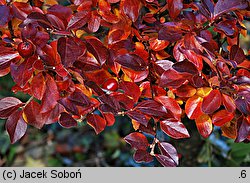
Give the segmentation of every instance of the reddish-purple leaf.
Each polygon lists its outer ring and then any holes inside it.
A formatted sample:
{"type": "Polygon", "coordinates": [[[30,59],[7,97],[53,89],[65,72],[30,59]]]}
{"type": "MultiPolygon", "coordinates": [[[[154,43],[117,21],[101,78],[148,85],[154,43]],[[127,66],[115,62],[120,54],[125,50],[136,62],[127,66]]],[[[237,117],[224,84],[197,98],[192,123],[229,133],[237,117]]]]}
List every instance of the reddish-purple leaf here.
{"type": "Polygon", "coordinates": [[[188,73],[193,74],[193,75],[198,73],[198,71],[196,67],[193,63],[186,60],[180,62],[176,62],[175,64],[173,64],[172,68],[181,73],[188,73]]]}
{"type": "Polygon", "coordinates": [[[15,52],[12,48],[2,46],[1,44],[0,47],[0,68],[1,70],[4,69],[8,68],[11,62],[11,60],[12,60],[19,56],[19,54],[16,50],[15,52]]]}
{"type": "Polygon", "coordinates": [[[244,53],[243,49],[236,45],[233,45],[230,50],[230,59],[235,61],[239,64],[243,62],[245,59],[246,58],[244,53]]]}
{"type": "Polygon", "coordinates": [[[147,66],[147,65],[143,59],[139,56],[134,54],[123,54],[125,55],[121,55],[116,58],[115,61],[119,63],[122,67],[134,70],[135,71],[142,71],[146,70],[147,66]]]}
{"type": "Polygon", "coordinates": [[[216,17],[224,13],[228,13],[227,12],[239,9],[244,9],[248,7],[248,1],[246,0],[219,0],[216,4],[214,8],[214,17],[216,17]]]}
{"type": "Polygon", "coordinates": [[[190,136],[186,128],[183,123],[175,119],[170,119],[166,120],[160,121],[160,126],[163,132],[164,132],[169,136],[175,139],[187,138],[190,137],[190,136]]]}
{"type": "Polygon", "coordinates": [[[215,89],[211,91],[208,96],[204,97],[204,99],[202,103],[202,111],[207,114],[211,114],[218,109],[221,105],[222,99],[220,91],[216,89],[215,89]]]}
{"type": "Polygon", "coordinates": [[[0,100],[0,118],[7,118],[20,107],[24,104],[18,99],[13,97],[6,97],[0,100]]]}
{"type": "Polygon", "coordinates": [[[98,134],[104,130],[106,126],[106,120],[102,118],[102,117],[96,114],[91,114],[87,115],[87,123],[95,130],[96,134],[98,134]]]}
{"type": "Polygon", "coordinates": [[[249,120],[245,117],[241,116],[237,121],[238,126],[236,127],[238,128],[237,132],[237,136],[235,142],[242,142],[247,139],[250,133],[250,121],[247,121],[249,120]]]}
{"type": "Polygon", "coordinates": [[[47,74],[45,78],[46,78],[46,87],[42,100],[41,113],[43,113],[47,112],[51,110],[56,106],[57,102],[59,99],[59,94],[57,86],[55,81],[51,76],[47,74]]]}
{"type": "Polygon", "coordinates": [[[106,62],[109,54],[108,50],[98,38],[89,36],[87,37],[85,37],[86,44],[88,51],[94,55],[94,56],[98,61],[101,66],[106,62]]]}
{"type": "Polygon", "coordinates": [[[23,137],[26,132],[27,128],[27,125],[24,120],[22,116],[22,111],[16,111],[11,115],[10,115],[6,122],[5,126],[10,137],[11,142],[12,144],[19,140],[22,136],[23,137]]]}
{"type": "Polygon", "coordinates": [[[24,20],[27,18],[28,14],[30,14],[32,12],[32,8],[30,4],[21,2],[13,2],[12,5],[12,9],[14,16],[15,17],[19,19],[24,20]]]}
{"type": "Polygon", "coordinates": [[[215,24],[215,28],[216,28],[215,30],[217,31],[218,32],[217,30],[216,29],[217,29],[220,31],[221,31],[227,36],[233,36],[235,32],[234,28],[231,26],[234,24],[236,24],[236,20],[224,20],[226,21],[222,21],[217,24],[215,24]]]}
{"type": "Polygon", "coordinates": [[[159,30],[158,35],[158,39],[161,40],[166,40],[170,42],[175,42],[181,39],[182,38],[182,34],[183,32],[181,28],[180,29],[180,24],[177,22],[169,22],[165,23],[163,27],[159,30]]]}
{"type": "Polygon", "coordinates": [[[84,54],[85,54],[86,50],[86,46],[85,45],[80,39],[76,38],[69,38],[61,37],[58,41],[57,50],[58,48],[58,53],[59,53],[61,57],[62,63],[65,67],[69,67],[73,65],[77,58],[84,54]]]}
{"type": "Polygon", "coordinates": [[[77,121],[74,119],[73,119],[71,115],[65,112],[61,113],[58,123],[63,127],[66,128],[76,127],[77,125],[77,121]]]}
{"type": "Polygon", "coordinates": [[[171,69],[164,71],[165,72],[161,75],[160,82],[160,86],[163,87],[170,87],[177,88],[181,86],[188,78],[183,76],[182,74],[173,69],[171,69]]]}
{"type": "Polygon", "coordinates": [[[52,14],[56,16],[62,20],[65,26],[67,26],[69,17],[72,15],[72,10],[68,7],[60,5],[56,5],[58,4],[54,5],[48,8],[47,10],[49,14],[52,14]]]}
{"type": "Polygon", "coordinates": [[[79,12],[78,12],[72,15],[67,27],[67,30],[78,29],[84,26],[88,21],[90,17],[90,12],[88,11],[81,11],[79,12]]]}
{"type": "Polygon", "coordinates": [[[147,150],[147,149],[149,145],[148,141],[146,137],[146,136],[141,133],[137,132],[132,132],[134,133],[131,133],[124,138],[124,139],[127,143],[131,145],[132,148],[139,150],[147,150]]]}
{"type": "Polygon", "coordinates": [[[175,147],[170,144],[166,142],[162,142],[158,143],[158,146],[161,152],[161,154],[171,159],[175,164],[176,167],[179,163],[179,160],[177,151],[176,151],[175,147]]]}
{"type": "Polygon", "coordinates": [[[138,104],[135,108],[135,109],[140,111],[145,114],[150,116],[154,116],[161,117],[166,116],[167,112],[166,108],[161,104],[153,100],[145,100],[139,103],[138,104]]]}
{"type": "Polygon", "coordinates": [[[169,14],[172,19],[175,19],[180,13],[183,7],[183,3],[182,1],[184,0],[167,0],[168,8],[169,10],[169,14]]]}
{"type": "Polygon", "coordinates": [[[144,125],[145,126],[149,125],[148,124],[148,121],[145,115],[141,113],[139,112],[141,111],[136,111],[137,110],[133,111],[130,111],[126,113],[130,118],[138,122],[139,123],[144,125]]]}
{"type": "Polygon", "coordinates": [[[126,15],[134,22],[138,19],[140,9],[141,3],[140,5],[140,1],[134,0],[126,0],[124,1],[124,5],[123,9],[126,15]]]}
{"type": "Polygon", "coordinates": [[[153,161],[154,160],[153,156],[149,155],[151,154],[144,150],[136,150],[136,151],[133,156],[134,160],[138,163],[142,163],[143,162],[148,163],[153,161]]]}
{"type": "Polygon", "coordinates": [[[10,13],[10,9],[9,6],[4,5],[0,5],[0,27],[4,26],[9,20],[11,15],[10,13]]]}
{"type": "Polygon", "coordinates": [[[204,15],[206,18],[211,19],[213,17],[214,9],[214,4],[212,0],[205,0],[201,1],[202,2],[196,4],[199,8],[199,10],[203,16],[204,15]]]}
{"type": "Polygon", "coordinates": [[[165,167],[176,167],[176,165],[174,161],[172,161],[174,160],[166,156],[159,154],[155,154],[156,159],[165,167]]]}
{"type": "Polygon", "coordinates": [[[225,94],[222,94],[222,102],[228,112],[232,113],[233,112],[236,110],[236,105],[234,100],[229,96],[225,94]]]}

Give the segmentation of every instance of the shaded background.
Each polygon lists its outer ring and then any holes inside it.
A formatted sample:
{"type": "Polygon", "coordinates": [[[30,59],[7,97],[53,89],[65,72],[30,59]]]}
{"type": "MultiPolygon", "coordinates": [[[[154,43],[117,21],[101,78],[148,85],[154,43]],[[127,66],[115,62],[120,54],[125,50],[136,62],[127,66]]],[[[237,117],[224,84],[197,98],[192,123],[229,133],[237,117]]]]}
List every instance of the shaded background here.
{"type": "MultiPolygon", "coordinates": [[[[18,142],[12,145],[11,144],[5,129],[5,120],[0,120],[0,166],[110,166],[114,167],[127,166],[160,166],[157,161],[146,164],[137,164],[133,159],[133,151],[130,147],[122,138],[134,130],[128,117],[118,117],[114,126],[108,127],[100,134],[96,135],[93,129],[84,123],[76,128],[70,129],[63,129],[60,125],[56,124],[48,125],[39,130],[29,126],[26,135],[18,142]]],[[[160,132],[158,134],[158,139],[167,141],[171,143],[176,147],[180,157],[180,166],[186,166],[190,167],[195,166],[250,166],[250,144],[236,143],[226,138],[222,137],[219,128],[215,128],[213,133],[208,139],[204,139],[199,135],[194,122],[184,118],[184,123],[189,131],[191,138],[183,140],[175,140],[171,139],[166,135],[160,132]]],[[[10,91],[14,84],[10,76],[0,77],[0,98],[8,96],[15,96],[21,99],[22,101],[26,101],[29,97],[19,93],[15,95],[10,91]]],[[[250,46],[250,32],[248,31],[248,36],[241,39],[241,45],[247,53],[250,46]]],[[[247,29],[250,30],[250,24],[246,23],[247,29]]]]}

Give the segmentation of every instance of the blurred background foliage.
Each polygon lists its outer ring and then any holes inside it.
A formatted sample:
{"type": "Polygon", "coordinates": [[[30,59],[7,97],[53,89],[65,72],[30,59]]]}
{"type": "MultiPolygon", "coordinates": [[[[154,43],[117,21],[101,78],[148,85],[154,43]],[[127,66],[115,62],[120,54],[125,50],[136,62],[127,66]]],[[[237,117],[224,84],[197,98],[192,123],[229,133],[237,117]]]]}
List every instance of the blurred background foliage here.
{"type": "MultiPolygon", "coordinates": [[[[138,164],[133,159],[133,151],[127,143],[122,138],[134,130],[128,117],[117,117],[115,125],[107,128],[100,134],[96,135],[93,129],[84,123],[79,124],[78,128],[66,129],[57,124],[48,125],[39,130],[29,126],[27,133],[20,141],[14,144],[10,144],[9,138],[5,130],[5,120],[0,120],[0,166],[64,166],[110,166],[115,167],[126,166],[130,167],[149,166],[160,166],[156,161],[148,164],[138,164]]],[[[227,166],[233,167],[242,166],[250,166],[250,144],[236,143],[226,138],[222,137],[219,129],[215,128],[213,133],[208,139],[204,139],[199,135],[194,122],[184,118],[184,122],[192,138],[181,140],[175,140],[171,139],[166,135],[162,133],[157,134],[159,139],[168,141],[176,147],[180,157],[180,166],[190,167],[197,166],[216,166],[220,167],[227,166]]],[[[0,78],[0,98],[7,96],[15,96],[24,101],[28,100],[28,96],[18,93],[14,95],[10,90],[14,85],[11,77],[9,75],[0,78]]],[[[250,47],[250,31],[247,37],[241,37],[241,45],[244,49],[246,54],[250,47]]],[[[250,23],[246,23],[247,29],[250,30],[250,23]]],[[[148,136],[149,139],[153,137],[148,136]]]]}

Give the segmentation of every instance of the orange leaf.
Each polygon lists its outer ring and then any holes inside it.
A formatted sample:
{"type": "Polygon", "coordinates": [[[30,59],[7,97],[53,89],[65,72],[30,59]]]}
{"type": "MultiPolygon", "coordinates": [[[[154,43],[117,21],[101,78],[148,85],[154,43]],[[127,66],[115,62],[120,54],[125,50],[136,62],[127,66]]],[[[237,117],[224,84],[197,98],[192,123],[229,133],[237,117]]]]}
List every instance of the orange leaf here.
{"type": "Polygon", "coordinates": [[[219,111],[213,115],[212,120],[213,124],[216,126],[222,126],[226,123],[231,121],[234,117],[234,114],[232,113],[230,113],[226,110],[221,110],[219,111]]]}
{"type": "Polygon", "coordinates": [[[197,128],[201,136],[205,137],[203,138],[208,138],[212,132],[213,128],[212,121],[210,117],[206,114],[204,114],[202,115],[195,120],[197,128]]]}
{"type": "Polygon", "coordinates": [[[192,97],[187,100],[185,107],[185,111],[189,119],[195,119],[199,117],[199,116],[203,114],[203,112],[201,110],[202,100],[204,100],[200,97],[195,95],[195,96],[192,97]]]}

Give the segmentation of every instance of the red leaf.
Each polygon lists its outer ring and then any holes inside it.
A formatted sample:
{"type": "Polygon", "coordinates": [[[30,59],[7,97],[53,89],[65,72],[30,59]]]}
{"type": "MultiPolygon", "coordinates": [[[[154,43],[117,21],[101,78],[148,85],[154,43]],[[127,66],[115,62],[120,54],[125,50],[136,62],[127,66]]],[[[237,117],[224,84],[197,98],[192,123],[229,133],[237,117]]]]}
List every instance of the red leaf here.
{"type": "Polygon", "coordinates": [[[104,119],[100,116],[96,114],[90,114],[88,115],[87,116],[87,123],[95,130],[96,134],[98,134],[104,130],[106,126],[106,122],[105,119],[104,119]]]}
{"type": "Polygon", "coordinates": [[[57,86],[55,81],[51,76],[47,74],[45,78],[46,80],[46,87],[42,100],[41,113],[45,113],[51,110],[56,106],[57,102],[59,99],[59,94],[57,86]]]}
{"type": "Polygon", "coordinates": [[[161,104],[153,100],[145,100],[139,103],[138,104],[135,108],[136,109],[147,115],[151,116],[155,116],[159,117],[166,116],[167,112],[166,108],[161,104]]]}
{"type": "Polygon", "coordinates": [[[138,163],[142,163],[143,162],[148,163],[153,161],[154,159],[147,151],[143,150],[136,150],[136,151],[133,156],[134,160],[138,163]]]}
{"type": "Polygon", "coordinates": [[[215,126],[222,126],[226,123],[231,121],[234,117],[234,114],[232,113],[230,113],[226,110],[221,110],[219,111],[212,116],[212,121],[215,126]]]}
{"type": "Polygon", "coordinates": [[[233,45],[230,50],[230,59],[235,61],[239,64],[243,62],[245,59],[246,58],[244,53],[243,49],[236,45],[233,45]]]}
{"type": "Polygon", "coordinates": [[[79,57],[84,54],[85,54],[86,50],[86,46],[85,45],[80,39],[76,38],[69,38],[61,37],[58,41],[57,47],[58,51],[59,55],[60,53],[62,63],[65,67],[69,67],[73,65],[73,64],[77,59],[79,57]]]}
{"type": "Polygon", "coordinates": [[[169,14],[172,19],[175,19],[180,13],[183,7],[183,3],[182,1],[184,0],[168,0],[167,2],[168,6],[169,14]]]}
{"type": "Polygon", "coordinates": [[[170,158],[166,156],[159,154],[155,154],[156,159],[165,167],[176,167],[176,165],[174,161],[170,158]]]}
{"type": "Polygon", "coordinates": [[[132,148],[139,150],[146,150],[148,148],[149,144],[147,139],[146,136],[141,133],[137,132],[132,132],[134,133],[131,133],[124,138],[124,139],[127,143],[131,145],[132,148]]]}
{"type": "Polygon", "coordinates": [[[143,126],[147,126],[149,121],[147,120],[146,116],[141,113],[139,112],[141,111],[136,111],[137,110],[133,111],[130,111],[126,113],[131,119],[133,119],[139,123],[145,125],[143,126]]]}
{"type": "Polygon", "coordinates": [[[177,62],[174,64],[173,64],[172,68],[181,73],[185,73],[196,74],[198,73],[198,71],[195,65],[191,62],[184,60],[185,61],[177,62]]]}
{"type": "Polygon", "coordinates": [[[134,22],[138,19],[140,8],[140,2],[139,2],[136,0],[126,0],[124,1],[124,5],[123,9],[125,14],[134,22]]]}
{"type": "Polygon", "coordinates": [[[204,0],[199,3],[195,5],[198,5],[199,9],[202,15],[203,14],[206,18],[211,19],[213,17],[214,9],[214,4],[212,0],[204,0]]]}
{"type": "Polygon", "coordinates": [[[176,95],[180,97],[187,97],[189,98],[195,95],[196,91],[196,89],[190,85],[184,85],[180,86],[180,87],[176,89],[176,95]]]}
{"type": "Polygon", "coordinates": [[[122,67],[123,67],[134,70],[135,71],[142,71],[146,70],[147,66],[147,65],[143,59],[139,56],[134,54],[123,54],[125,55],[121,55],[116,58],[115,61],[122,65],[122,67]]]}
{"type": "Polygon", "coordinates": [[[0,27],[4,26],[10,19],[11,13],[10,15],[10,10],[9,6],[4,5],[0,5],[0,27]]]}
{"type": "Polygon", "coordinates": [[[95,32],[98,31],[98,30],[100,26],[101,20],[100,16],[96,15],[92,12],[92,15],[89,22],[88,23],[88,28],[91,32],[95,32]]]}
{"type": "Polygon", "coordinates": [[[119,88],[125,92],[123,93],[129,96],[132,97],[134,102],[137,102],[141,94],[141,92],[139,86],[133,82],[130,82],[124,81],[119,84],[119,88]]]}
{"type": "Polygon", "coordinates": [[[202,103],[202,111],[207,114],[211,114],[218,109],[219,109],[220,105],[221,105],[222,99],[220,91],[216,89],[215,89],[211,91],[208,96],[204,97],[204,99],[202,103]]]}
{"type": "Polygon", "coordinates": [[[236,24],[236,20],[225,20],[223,21],[222,21],[217,24],[215,24],[215,29],[216,27],[215,31],[219,32],[221,31],[227,36],[233,36],[235,32],[234,27],[231,26],[235,24],[236,24]]]}
{"type": "Polygon", "coordinates": [[[195,120],[197,128],[201,136],[205,137],[203,138],[208,138],[212,132],[213,130],[212,121],[210,117],[206,114],[204,114],[200,116],[196,119],[195,120]]]}
{"type": "Polygon", "coordinates": [[[185,107],[185,111],[189,119],[195,119],[199,117],[199,116],[203,114],[202,110],[201,109],[202,102],[202,98],[198,96],[197,97],[196,95],[192,97],[187,100],[185,107]]]}
{"type": "Polygon", "coordinates": [[[77,122],[76,120],[72,118],[72,116],[65,112],[61,113],[58,123],[63,127],[66,128],[76,127],[77,126],[77,122]]]}
{"type": "Polygon", "coordinates": [[[72,15],[67,27],[67,30],[78,29],[84,26],[88,21],[90,17],[90,15],[89,11],[81,11],[79,12],[78,12],[72,15]]]}
{"type": "Polygon", "coordinates": [[[168,111],[169,112],[172,114],[175,119],[180,120],[182,112],[182,110],[176,100],[173,99],[166,96],[157,96],[159,97],[155,97],[155,100],[161,103],[168,111]]]}
{"type": "Polygon", "coordinates": [[[68,7],[66,7],[61,5],[55,4],[57,5],[54,5],[50,7],[47,9],[48,13],[52,14],[56,16],[62,20],[66,28],[66,25],[67,27],[69,17],[72,15],[72,10],[68,7]]]}
{"type": "MultiPolygon", "coordinates": [[[[168,143],[164,142],[160,142],[159,144],[158,142],[158,146],[161,152],[161,154],[171,159],[171,161],[172,159],[176,167],[179,163],[177,162],[179,161],[178,154],[175,148],[175,147],[168,143]]],[[[171,162],[172,164],[172,161],[171,162]]]]}
{"type": "Polygon", "coordinates": [[[88,51],[94,55],[94,56],[98,61],[101,66],[106,62],[109,54],[108,50],[99,39],[94,37],[89,36],[87,37],[86,35],[85,39],[87,44],[86,44],[88,51]]]}
{"type": "Polygon", "coordinates": [[[102,115],[106,121],[108,127],[109,126],[113,126],[115,122],[115,115],[114,117],[113,113],[109,112],[102,112],[102,115]]]}
{"type": "Polygon", "coordinates": [[[0,100],[0,118],[7,118],[20,107],[24,104],[18,99],[13,97],[6,97],[0,100]]]}
{"type": "Polygon", "coordinates": [[[37,99],[41,100],[44,94],[46,87],[45,83],[45,79],[42,73],[40,73],[35,76],[33,78],[31,82],[31,91],[34,97],[38,98],[37,99]]]}
{"type": "Polygon", "coordinates": [[[244,9],[248,7],[248,4],[247,0],[219,0],[216,4],[214,8],[214,17],[216,17],[224,13],[228,13],[227,12],[239,9],[244,9]]]}
{"type": "Polygon", "coordinates": [[[175,42],[181,39],[182,37],[183,30],[182,30],[180,26],[181,26],[181,24],[177,22],[168,22],[163,25],[165,26],[161,28],[158,33],[158,39],[161,40],[165,40],[171,42],[175,42]]]}
{"type": "Polygon", "coordinates": [[[6,122],[5,126],[10,137],[11,142],[12,144],[14,143],[21,138],[25,134],[27,129],[27,125],[23,119],[22,116],[22,111],[16,111],[11,115],[10,115],[6,122]]]}
{"type": "Polygon", "coordinates": [[[190,136],[186,128],[183,123],[175,119],[170,119],[166,120],[160,121],[160,126],[163,132],[164,132],[169,136],[175,139],[187,138],[190,137],[190,136]]]}
{"type": "Polygon", "coordinates": [[[33,57],[29,57],[31,58],[27,59],[19,65],[16,65],[12,63],[10,66],[11,71],[11,75],[12,75],[14,81],[22,88],[25,86],[32,76],[33,74],[33,67],[34,59],[33,57]]]}

